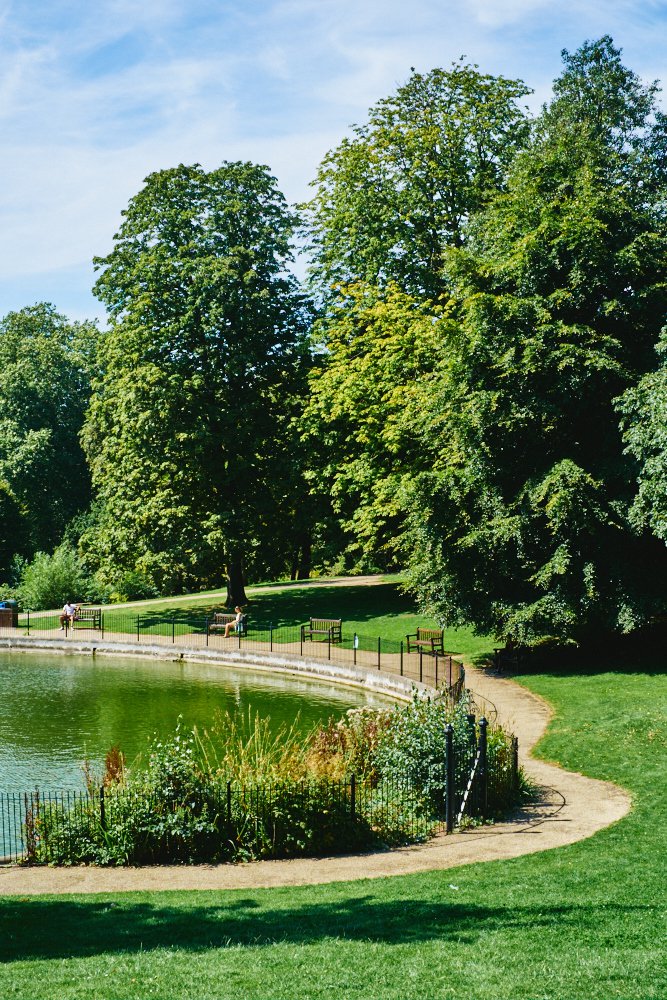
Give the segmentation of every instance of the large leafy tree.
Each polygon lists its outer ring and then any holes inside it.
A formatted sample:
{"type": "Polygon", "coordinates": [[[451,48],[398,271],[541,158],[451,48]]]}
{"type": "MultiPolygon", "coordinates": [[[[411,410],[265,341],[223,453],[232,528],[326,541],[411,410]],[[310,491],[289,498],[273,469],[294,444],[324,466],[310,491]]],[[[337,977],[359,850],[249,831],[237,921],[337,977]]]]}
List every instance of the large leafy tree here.
{"type": "Polygon", "coordinates": [[[646,87],[622,64],[619,52],[606,37],[564,57],[565,71],[555,86],[555,99],[538,121],[532,146],[516,160],[507,192],[477,221],[469,247],[450,253],[448,268],[454,291],[454,318],[442,326],[447,354],[422,431],[438,447],[437,469],[421,477],[413,496],[412,580],[424,603],[445,621],[468,620],[517,641],[545,634],[576,638],[600,629],[630,629],[664,606],[667,553],[664,544],[632,522],[630,511],[635,488],[636,464],[624,451],[614,400],[655,365],[654,346],[667,311],[667,289],[664,280],[667,245],[663,204],[667,158],[664,121],[655,106],[655,87],[646,87]]]}
{"type": "Polygon", "coordinates": [[[2,529],[5,539],[1,547],[6,555],[32,556],[36,550],[50,550],[58,543],[68,522],[88,504],[90,497],[90,476],[79,441],[79,436],[89,398],[92,371],[96,363],[96,345],[99,333],[93,324],[70,322],[49,304],[41,303],[9,314],[0,321],[0,478],[3,512],[2,529]]]}
{"type": "Polygon", "coordinates": [[[618,402],[627,450],[639,461],[638,488],[631,510],[631,516],[639,531],[648,528],[663,542],[667,542],[667,365],[664,360],[667,349],[667,331],[663,331],[659,347],[661,363],[656,370],[648,373],[639,381],[638,385],[628,389],[618,402]]]}
{"type": "Polygon", "coordinates": [[[446,248],[463,244],[467,221],[503,186],[509,162],[527,138],[528,125],[519,101],[529,92],[522,82],[483,74],[476,67],[459,62],[447,70],[435,69],[425,75],[414,71],[399,90],[370,109],[368,123],[353,127],[353,134],[325,157],[314,183],[315,195],[306,207],[313,260],[313,278],[325,298],[332,285],[359,281],[382,286],[393,281],[403,290],[419,297],[437,297],[443,290],[443,255],[446,248]]]}
{"type": "Polygon", "coordinates": [[[346,561],[354,566],[388,569],[398,566],[404,520],[404,484],[420,470],[429,467],[429,451],[415,433],[416,415],[420,412],[438,356],[437,330],[438,310],[416,301],[392,285],[384,293],[364,285],[349,286],[326,321],[326,351],[320,355],[310,374],[310,396],[300,423],[309,459],[307,476],[315,496],[325,483],[332,510],[341,527],[346,561]]]}
{"type": "Polygon", "coordinates": [[[97,381],[84,436],[97,494],[97,523],[84,535],[84,544],[110,583],[129,572],[139,572],[163,592],[217,584],[228,574],[231,601],[243,600],[243,571],[250,564],[272,567],[285,556],[295,529],[297,500],[289,427],[304,368],[305,305],[288,268],[294,219],[266,168],[236,161],[207,173],[198,164],[153,173],[128,207],[111,253],[96,263],[101,272],[95,291],[110,311],[111,327],[105,343],[104,377],[97,381]]]}

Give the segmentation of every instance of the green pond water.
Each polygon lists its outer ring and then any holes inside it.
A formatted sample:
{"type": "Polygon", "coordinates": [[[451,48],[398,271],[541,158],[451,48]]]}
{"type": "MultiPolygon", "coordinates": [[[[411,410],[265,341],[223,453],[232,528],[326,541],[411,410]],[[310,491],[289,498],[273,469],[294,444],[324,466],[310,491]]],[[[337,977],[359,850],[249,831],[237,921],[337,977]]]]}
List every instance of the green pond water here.
{"type": "Polygon", "coordinates": [[[297,719],[303,732],[332,716],[341,717],[348,708],[364,705],[386,705],[387,701],[354,689],[209,664],[194,664],[121,658],[19,653],[0,653],[0,791],[83,789],[82,763],[87,758],[99,769],[110,746],[120,746],[129,762],[146,750],[152,736],[173,734],[179,714],[187,726],[208,727],[219,710],[249,710],[271,720],[272,728],[297,719]]]}

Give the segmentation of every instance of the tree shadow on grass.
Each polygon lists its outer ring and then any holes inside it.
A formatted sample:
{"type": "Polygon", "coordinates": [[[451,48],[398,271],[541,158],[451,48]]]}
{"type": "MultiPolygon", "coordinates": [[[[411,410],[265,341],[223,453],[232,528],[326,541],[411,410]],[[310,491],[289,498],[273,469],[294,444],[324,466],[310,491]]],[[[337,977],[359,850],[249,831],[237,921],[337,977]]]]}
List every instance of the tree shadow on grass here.
{"type": "Polygon", "coordinates": [[[538,647],[522,656],[516,669],[508,671],[507,676],[539,674],[564,677],[581,676],[592,676],[609,673],[659,675],[667,673],[667,658],[664,653],[667,646],[667,627],[660,626],[626,635],[614,636],[602,636],[596,641],[589,641],[578,646],[553,645],[542,648],[538,647]]]}
{"type": "MultiPolygon", "coordinates": [[[[0,962],[77,957],[162,948],[174,948],[194,952],[218,948],[271,946],[277,943],[312,944],[331,938],[389,944],[417,944],[434,940],[473,943],[488,932],[556,927],[580,932],[596,928],[609,917],[603,906],[533,906],[492,907],[480,905],[427,902],[405,899],[384,901],[370,895],[341,901],[280,908],[262,907],[252,898],[228,902],[181,906],[120,900],[79,901],[33,898],[0,900],[0,962]]],[[[624,919],[632,920],[632,910],[649,909],[641,906],[627,906],[624,919]]]]}
{"type": "MultiPolygon", "coordinates": [[[[245,608],[249,616],[252,629],[263,629],[271,627],[294,626],[308,621],[309,617],[334,618],[362,622],[381,617],[399,616],[408,613],[416,613],[414,602],[400,591],[398,584],[392,582],[373,586],[351,585],[343,587],[325,586],[255,594],[249,601],[245,608]]],[[[199,603],[164,609],[157,608],[139,613],[143,628],[173,621],[177,624],[202,625],[206,617],[225,610],[220,602],[208,604],[199,603]]],[[[127,621],[130,627],[136,620],[137,614],[110,610],[105,613],[110,625],[113,619],[127,621]]]]}

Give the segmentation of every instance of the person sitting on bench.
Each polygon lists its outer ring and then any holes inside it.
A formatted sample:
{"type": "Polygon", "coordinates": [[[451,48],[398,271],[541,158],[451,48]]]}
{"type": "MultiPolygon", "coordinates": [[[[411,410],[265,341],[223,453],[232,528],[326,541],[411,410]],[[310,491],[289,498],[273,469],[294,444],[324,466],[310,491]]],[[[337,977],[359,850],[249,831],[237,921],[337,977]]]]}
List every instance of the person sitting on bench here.
{"type": "Polygon", "coordinates": [[[69,601],[65,603],[65,604],[59,618],[60,624],[60,630],[64,630],[65,624],[71,625],[75,618],[79,607],[74,605],[69,601]]]}
{"type": "Polygon", "coordinates": [[[238,631],[242,626],[243,615],[240,606],[235,607],[236,616],[235,620],[226,624],[225,626],[224,635],[225,638],[229,637],[230,630],[234,630],[238,631]]]}

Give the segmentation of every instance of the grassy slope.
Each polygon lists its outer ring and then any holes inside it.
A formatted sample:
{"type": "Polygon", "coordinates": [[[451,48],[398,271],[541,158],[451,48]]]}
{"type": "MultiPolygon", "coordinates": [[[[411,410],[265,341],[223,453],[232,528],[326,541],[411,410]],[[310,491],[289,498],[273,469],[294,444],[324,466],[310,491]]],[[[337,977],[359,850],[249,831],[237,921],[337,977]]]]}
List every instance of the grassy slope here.
{"type": "MultiPolygon", "coordinates": [[[[262,588],[254,588],[247,606],[251,630],[300,624],[310,617],[342,618],[346,636],[356,631],[360,635],[396,641],[405,640],[407,633],[414,633],[418,625],[435,628],[436,622],[418,613],[412,599],[401,593],[400,580],[387,578],[385,582],[372,586],[353,584],[344,587],[324,586],[304,587],[285,584],[282,590],[264,592],[262,588]]],[[[112,604],[104,609],[106,629],[132,632],[137,612],[145,619],[152,614],[159,618],[166,618],[173,613],[177,621],[203,617],[221,609],[222,603],[209,595],[189,595],[167,602],[138,602],[135,606],[115,610],[112,604]]],[[[488,638],[476,636],[471,628],[447,629],[446,649],[475,657],[489,653],[492,644],[488,638]]]]}
{"type": "Polygon", "coordinates": [[[169,998],[367,998],[537,998],[582,1000],[613,997],[665,1000],[667,977],[663,947],[666,931],[663,861],[667,844],[664,778],[666,677],[663,666],[615,674],[594,671],[580,676],[534,674],[521,681],[551,701],[557,714],[539,752],[572,768],[619,782],[634,791],[636,805],[629,817],[588,841],[561,850],[516,860],[413,876],[319,887],[265,891],[129,894],[120,896],[0,899],[0,996],[38,997],[169,998]]]}

